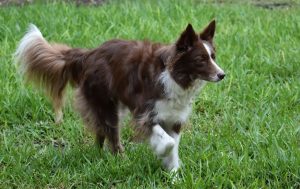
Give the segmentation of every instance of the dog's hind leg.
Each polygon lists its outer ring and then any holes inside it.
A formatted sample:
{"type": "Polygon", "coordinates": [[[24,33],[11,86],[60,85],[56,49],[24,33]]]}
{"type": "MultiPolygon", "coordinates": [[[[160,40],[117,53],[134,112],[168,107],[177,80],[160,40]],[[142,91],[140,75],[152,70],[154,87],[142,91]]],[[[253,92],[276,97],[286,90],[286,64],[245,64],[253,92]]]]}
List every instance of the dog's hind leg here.
{"type": "Polygon", "coordinates": [[[112,151],[114,153],[120,153],[124,151],[124,149],[120,141],[120,133],[118,125],[118,103],[111,98],[106,92],[105,88],[101,84],[100,82],[95,82],[87,81],[78,91],[76,96],[76,100],[77,108],[81,114],[86,126],[90,128],[95,133],[96,137],[96,142],[101,148],[106,138],[112,151]]]}
{"type": "Polygon", "coordinates": [[[100,147],[103,146],[104,140],[106,138],[113,153],[121,153],[125,150],[121,144],[120,139],[120,133],[118,125],[118,114],[116,113],[116,109],[113,104],[111,104],[109,109],[101,109],[101,107],[98,107],[96,113],[97,124],[94,126],[99,127],[95,129],[99,131],[97,132],[96,133],[96,141],[100,147]]]}
{"type": "Polygon", "coordinates": [[[52,103],[54,109],[55,115],[55,123],[58,124],[62,123],[63,119],[63,110],[65,98],[66,88],[67,82],[63,82],[60,86],[55,89],[56,93],[54,93],[54,89],[51,95],[52,103]]]}
{"type": "Polygon", "coordinates": [[[49,94],[52,101],[52,105],[55,113],[55,123],[58,124],[62,123],[63,119],[63,109],[65,97],[67,83],[67,79],[64,78],[66,78],[64,75],[62,83],[60,83],[60,85],[53,87],[49,90],[49,94]]]}
{"type": "Polygon", "coordinates": [[[97,110],[98,111],[95,111],[97,121],[95,126],[98,127],[95,129],[99,132],[96,132],[96,141],[99,146],[102,147],[105,139],[107,139],[110,148],[113,153],[122,153],[124,150],[120,140],[120,131],[118,125],[118,118],[117,109],[114,103],[110,103],[109,108],[106,108],[102,109],[100,105],[100,108],[98,105],[97,110]]]}
{"type": "Polygon", "coordinates": [[[96,144],[101,148],[103,148],[104,143],[105,139],[105,136],[102,131],[97,131],[96,134],[96,144]]]}
{"type": "Polygon", "coordinates": [[[58,124],[62,123],[63,119],[63,115],[62,108],[63,110],[64,100],[62,94],[61,96],[54,99],[52,101],[53,106],[55,114],[55,123],[58,124]]]}
{"type": "Polygon", "coordinates": [[[110,127],[108,128],[107,129],[106,136],[108,140],[110,147],[113,153],[120,153],[124,152],[124,148],[121,143],[120,140],[119,128],[118,127],[112,128],[114,127],[110,127]]]}

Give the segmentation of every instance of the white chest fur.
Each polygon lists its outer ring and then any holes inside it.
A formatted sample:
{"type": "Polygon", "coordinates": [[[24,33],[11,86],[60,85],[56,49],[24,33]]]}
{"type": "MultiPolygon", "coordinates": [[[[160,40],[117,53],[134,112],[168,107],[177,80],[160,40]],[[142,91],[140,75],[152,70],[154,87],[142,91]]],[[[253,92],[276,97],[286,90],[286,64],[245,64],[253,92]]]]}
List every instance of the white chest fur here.
{"type": "Polygon", "coordinates": [[[154,111],[157,113],[155,119],[164,122],[166,126],[170,126],[176,123],[185,123],[188,118],[191,112],[192,108],[192,102],[201,89],[205,85],[205,81],[200,80],[195,82],[193,86],[185,90],[180,87],[172,78],[169,72],[167,70],[163,72],[160,77],[158,81],[163,84],[166,96],[169,98],[155,102],[155,106],[154,111]]]}

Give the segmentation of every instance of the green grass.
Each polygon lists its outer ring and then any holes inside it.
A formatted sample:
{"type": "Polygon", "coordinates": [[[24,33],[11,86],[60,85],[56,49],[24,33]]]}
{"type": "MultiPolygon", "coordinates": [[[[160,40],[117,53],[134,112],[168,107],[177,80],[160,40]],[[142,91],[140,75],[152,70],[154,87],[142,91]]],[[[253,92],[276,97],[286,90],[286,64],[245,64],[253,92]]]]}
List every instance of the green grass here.
{"type": "MultiPolygon", "coordinates": [[[[146,1],[114,1],[99,7],[77,6],[63,3],[41,4],[41,3],[20,7],[0,7],[0,184],[0,188],[174,188],[300,188],[300,52],[300,6],[295,6],[289,9],[279,9],[269,10],[256,7],[250,4],[214,4],[197,1],[163,1],[150,3],[146,1]],[[227,73],[226,79],[218,84],[208,84],[196,100],[193,113],[183,133],[180,148],[180,154],[183,164],[178,182],[172,185],[170,177],[161,167],[160,163],[145,144],[137,144],[130,142],[132,132],[129,126],[123,129],[122,138],[126,150],[124,156],[112,156],[107,149],[100,151],[95,147],[92,136],[85,130],[77,113],[73,111],[71,89],[65,110],[65,118],[63,124],[58,126],[53,123],[53,112],[50,104],[43,94],[28,85],[24,85],[13,64],[12,54],[30,22],[36,24],[48,40],[69,44],[74,47],[95,47],[105,41],[113,38],[136,39],[149,39],[162,42],[173,42],[190,21],[199,32],[212,18],[216,18],[217,22],[216,42],[218,63],[227,73]]],[[[128,119],[124,124],[129,125],[128,119]]]]}

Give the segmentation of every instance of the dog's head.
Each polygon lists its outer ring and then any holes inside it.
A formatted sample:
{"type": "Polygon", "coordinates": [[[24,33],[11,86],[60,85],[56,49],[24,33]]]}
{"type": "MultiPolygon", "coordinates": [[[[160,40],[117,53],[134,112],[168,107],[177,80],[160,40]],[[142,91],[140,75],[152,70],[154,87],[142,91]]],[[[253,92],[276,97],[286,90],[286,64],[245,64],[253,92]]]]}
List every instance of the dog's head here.
{"type": "Polygon", "coordinates": [[[213,42],[216,24],[214,19],[203,31],[198,34],[195,32],[191,24],[188,24],[187,28],[183,32],[177,41],[175,45],[175,53],[170,68],[173,78],[183,86],[188,85],[194,80],[198,79],[215,82],[222,80],[225,76],[224,72],[216,63],[216,54],[213,42]]]}

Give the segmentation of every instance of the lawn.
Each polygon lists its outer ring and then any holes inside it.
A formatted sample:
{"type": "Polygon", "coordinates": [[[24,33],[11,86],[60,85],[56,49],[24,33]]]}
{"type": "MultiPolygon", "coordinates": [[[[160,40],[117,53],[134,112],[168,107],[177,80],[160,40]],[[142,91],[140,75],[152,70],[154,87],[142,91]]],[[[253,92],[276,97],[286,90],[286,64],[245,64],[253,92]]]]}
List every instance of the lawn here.
{"type": "Polygon", "coordinates": [[[231,3],[202,3],[196,0],[179,1],[114,1],[98,6],[77,6],[73,4],[57,3],[43,4],[39,3],[22,6],[0,6],[0,188],[180,188],[300,188],[300,6],[295,4],[293,6],[268,9],[251,4],[231,3]],[[170,175],[162,169],[160,163],[145,144],[136,144],[130,140],[133,134],[130,128],[130,118],[125,120],[122,136],[125,152],[123,156],[113,156],[107,148],[100,150],[94,145],[93,136],[84,129],[82,122],[72,107],[72,90],[69,89],[64,122],[60,125],[54,125],[52,107],[42,92],[29,85],[22,83],[22,79],[17,73],[11,56],[30,22],[39,27],[46,39],[68,44],[74,47],[92,48],[111,38],[136,39],[147,39],[167,43],[174,41],[189,22],[199,31],[214,17],[217,21],[217,30],[215,41],[217,48],[217,61],[227,74],[226,79],[217,84],[211,83],[206,86],[195,102],[193,112],[183,132],[180,148],[182,164],[178,181],[172,184],[170,175]]]}

